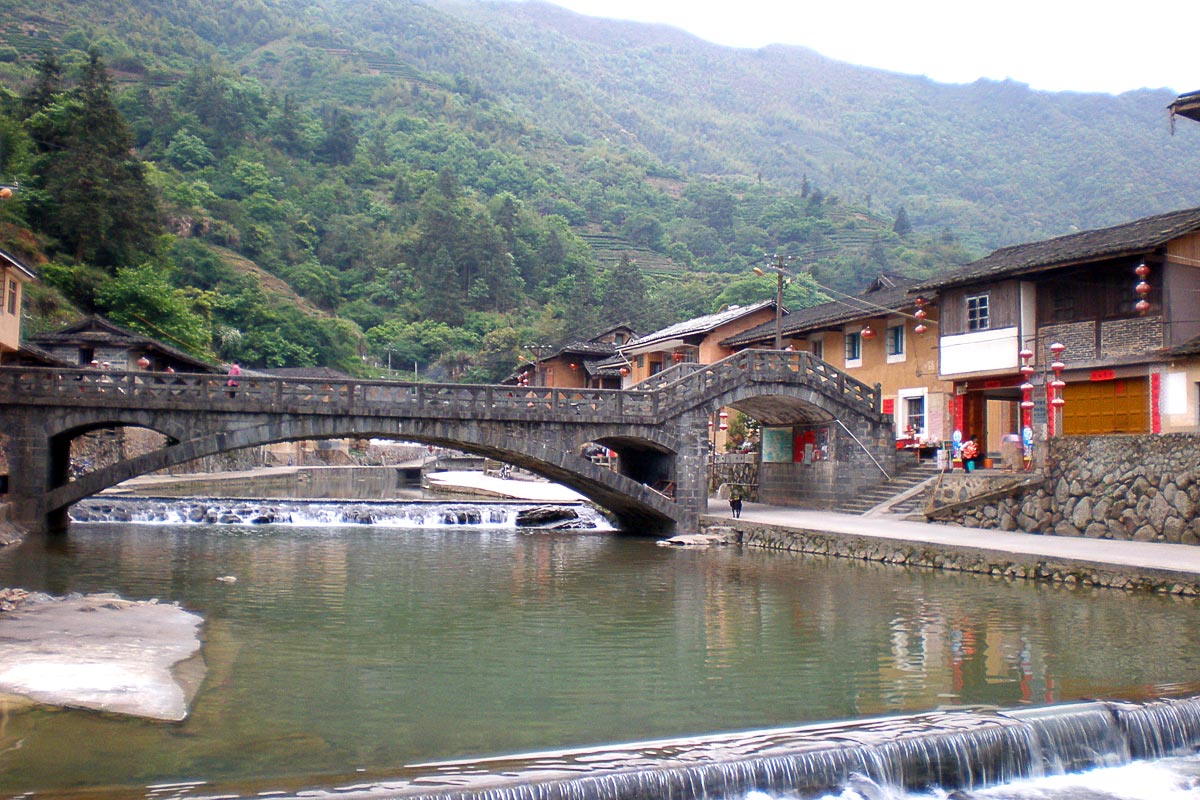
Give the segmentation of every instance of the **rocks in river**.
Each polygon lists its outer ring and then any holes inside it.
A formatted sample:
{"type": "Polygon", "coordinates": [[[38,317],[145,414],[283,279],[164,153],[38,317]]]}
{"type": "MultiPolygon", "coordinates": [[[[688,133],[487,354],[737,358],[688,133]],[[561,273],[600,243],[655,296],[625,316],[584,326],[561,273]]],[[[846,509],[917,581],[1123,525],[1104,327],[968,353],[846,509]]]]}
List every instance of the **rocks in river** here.
{"type": "Polygon", "coordinates": [[[441,514],[441,520],[442,524],[451,525],[479,525],[482,521],[482,514],[478,508],[464,507],[447,509],[441,514]]]}
{"type": "Polygon", "coordinates": [[[577,520],[579,516],[575,509],[569,507],[555,506],[540,506],[528,509],[524,509],[518,512],[515,519],[517,527],[544,527],[561,523],[577,520]]]}

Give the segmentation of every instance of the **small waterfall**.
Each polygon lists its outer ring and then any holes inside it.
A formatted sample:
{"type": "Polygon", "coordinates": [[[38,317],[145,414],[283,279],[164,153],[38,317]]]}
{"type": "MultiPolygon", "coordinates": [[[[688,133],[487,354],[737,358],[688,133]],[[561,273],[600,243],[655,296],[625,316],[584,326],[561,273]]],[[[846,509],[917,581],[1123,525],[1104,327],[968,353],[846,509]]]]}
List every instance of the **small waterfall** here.
{"type": "Polygon", "coordinates": [[[531,511],[544,509],[551,504],[524,502],[463,502],[324,500],[229,499],[172,497],[121,497],[99,496],[80,501],[69,510],[73,522],[111,522],[153,524],[191,524],[323,526],[364,525],[405,528],[466,527],[485,529],[508,529],[523,527],[603,531],[614,530],[607,519],[593,507],[582,503],[554,503],[553,507],[562,511],[552,525],[526,524],[522,521],[531,511]]]}
{"type": "Polygon", "coordinates": [[[1044,776],[1126,764],[1133,760],[1190,755],[1200,750],[1200,697],[1144,703],[1092,702],[1044,708],[1003,711],[954,711],[687,740],[643,743],[508,758],[420,765],[431,772],[410,779],[340,789],[338,798],[396,797],[447,800],[738,800],[753,792],[779,798],[815,798],[827,796],[897,798],[908,792],[964,792],[1044,776]]]}

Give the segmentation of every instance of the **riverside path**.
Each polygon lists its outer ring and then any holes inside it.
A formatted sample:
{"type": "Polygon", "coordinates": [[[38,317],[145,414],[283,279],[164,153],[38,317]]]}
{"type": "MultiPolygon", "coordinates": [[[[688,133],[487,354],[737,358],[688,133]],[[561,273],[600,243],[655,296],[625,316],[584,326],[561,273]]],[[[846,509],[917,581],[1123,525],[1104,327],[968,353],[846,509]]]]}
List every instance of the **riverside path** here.
{"type": "Polygon", "coordinates": [[[912,566],[987,573],[1002,578],[1020,578],[1187,595],[1200,595],[1200,547],[1182,544],[1100,539],[966,527],[959,525],[915,521],[891,515],[868,516],[746,503],[740,519],[730,519],[728,513],[701,515],[701,527],[711,531],[735,529],[738,540],[747,545],[855,558],[912,566]]]}

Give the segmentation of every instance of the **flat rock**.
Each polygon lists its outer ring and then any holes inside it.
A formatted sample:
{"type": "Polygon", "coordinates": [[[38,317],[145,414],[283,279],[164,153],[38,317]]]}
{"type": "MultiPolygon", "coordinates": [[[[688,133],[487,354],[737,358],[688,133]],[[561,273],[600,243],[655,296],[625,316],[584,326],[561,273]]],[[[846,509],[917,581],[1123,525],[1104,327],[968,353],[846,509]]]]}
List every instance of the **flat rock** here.
{"type": "Polygon", "coordinates": [[[708,533],[696,533],[694,534],[682,534],[666,539],[660,540],[656,543],[660,546],[689,547],[709,547],[727,545],[733,543],[730,534],[708,533]]]}
{"type": "Polygon", "coordinates": [[[90,709],[170,721],[183,720],[204,672],[199,658],[201,617],[172,604],[127,601],[109,593],[60,599],[50,598],[29,599],[15,610],[0,614],[0,692],[21,696],[48,705],[90,709]]]}

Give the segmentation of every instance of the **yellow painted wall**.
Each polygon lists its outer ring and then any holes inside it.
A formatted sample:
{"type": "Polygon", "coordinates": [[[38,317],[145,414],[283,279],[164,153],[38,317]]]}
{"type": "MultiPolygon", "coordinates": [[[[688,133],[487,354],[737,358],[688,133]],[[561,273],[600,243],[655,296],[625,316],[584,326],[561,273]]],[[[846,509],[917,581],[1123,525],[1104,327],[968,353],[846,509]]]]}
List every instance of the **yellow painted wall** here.
{"type": "Polygon", "coordinates": [[[906,316],[903,320],[905,331],[905,358],[889,363],[886,351],[887,327],[900,321],[896,316],[880,317],[859,321],[838,329],[793,339],[788,342],[798,350],[812,351],[811,338],[819,335],[823,342],[824,360],[870,386],[880,383],[885,401],[890,399],[900,404],[900,390],[926,389],[926,432],[932,436],[949,435],[948,400],[953,391],[953,383],[938,379],[938,341],[935,309],[928,309],[929,315],[925,322],[928,330],[919,336],[912,330],[918,322],[906,316]],[[861,366],[847,367],[844,355],[845,333],[860,330],[867,322],[876,333],[875,338],[863,340],[861,366]]]}
{"type": "Polygon", "coordinates": [[[3,299],[0,303],[0,352],[14,352],[19,349],[20,339],[21,303],[25,276],[10,267],[5,267],[0,273],[0,278],[3,282],[3,299]],[[14,309],[16,313],[10,313],[10,308],[14,309]],[[15,289],[15,297],[12,296],[15,289]]]}

